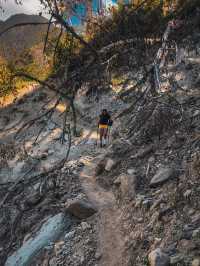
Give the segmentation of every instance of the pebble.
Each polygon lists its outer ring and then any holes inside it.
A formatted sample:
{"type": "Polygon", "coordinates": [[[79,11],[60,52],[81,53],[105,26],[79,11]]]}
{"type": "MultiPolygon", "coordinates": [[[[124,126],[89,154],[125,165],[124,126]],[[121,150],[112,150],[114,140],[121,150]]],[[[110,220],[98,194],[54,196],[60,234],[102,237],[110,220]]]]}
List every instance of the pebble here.
{"type": "Polygon", "coordinates": [[[195,258],[192,262],[192,266],[200,266],[200,258],[195,258]]]}
{"type": "Polygon", "coordinates": [[[95,255],[95,259],[98,260],[102,257],[102,254],[100,252],[96,252],[95,255]]]}
{"type": "Polygon", "coordinates": [[[81,226],[84,231],[88,229],[91,229],[90,223],[89,225],[87,222],[83,222],[82,221],[81,226]]]}

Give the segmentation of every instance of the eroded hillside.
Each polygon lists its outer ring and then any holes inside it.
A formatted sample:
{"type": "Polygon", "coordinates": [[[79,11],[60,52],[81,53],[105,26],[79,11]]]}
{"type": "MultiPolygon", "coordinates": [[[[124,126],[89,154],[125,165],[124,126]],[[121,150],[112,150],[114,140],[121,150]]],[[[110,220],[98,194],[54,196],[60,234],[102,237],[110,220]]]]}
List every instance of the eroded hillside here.
{"type": "MultiPolygon", "coordinates": [[[[159,84],[155,83],[155,77],[152,71],[157,53],[164,39],[150,38],[146,41],[127,38],[98,49],[102,61],[96,61],[92,66],[87,50],[83,50],[80,57],[75,56],[68,70],[72,77],[77,77],[77,85],[74,103],[77,119],[76,137],[73,133],[74,110],[68,109],[70,103],[63,98],[56,99],[57,91],[38,86],[9,105],[1,108],[0,149],[1,162],[0,179],[0,204],[1,208],[0,229],[0,264],[8,266],[15,265],[128,266],[164,266],[171,265],[196,266],[200,265],[200,98],[200,47],[199,10],[194,8],[189,17],[183,17],[179,26],[168,35],[168,51],[165,55],[164,65],[159,68],[159,84]],[[98,116],[103,108],[109,109],[114,122],[106,148],[99,148],[97,125],[98,116]],[[148,46],[147,50],[137,48],[138,42],[148,46]]],[[[55,89],[60,87],[59,76],[47,80],[55,89]]]]}

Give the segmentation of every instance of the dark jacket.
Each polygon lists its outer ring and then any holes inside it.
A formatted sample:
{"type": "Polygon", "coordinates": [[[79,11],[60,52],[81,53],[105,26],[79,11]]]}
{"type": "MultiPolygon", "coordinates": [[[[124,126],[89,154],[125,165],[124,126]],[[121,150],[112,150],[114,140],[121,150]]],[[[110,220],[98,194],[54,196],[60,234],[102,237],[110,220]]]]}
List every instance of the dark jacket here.
{"type": "Polygon", "coordinates": [[[99,124],[104,125],[108,125],[109,124],[110,116],[108,113],[104,115],[105,114],[102,114],[100,115],[99,124]]]}

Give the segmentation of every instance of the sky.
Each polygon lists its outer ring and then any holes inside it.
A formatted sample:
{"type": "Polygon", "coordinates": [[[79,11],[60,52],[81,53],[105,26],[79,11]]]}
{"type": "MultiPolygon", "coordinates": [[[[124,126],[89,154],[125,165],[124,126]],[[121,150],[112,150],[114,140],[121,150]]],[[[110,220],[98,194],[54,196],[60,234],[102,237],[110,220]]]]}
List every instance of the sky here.
{"type": "MultiPolygon", "coordinates": [[[[1,3],[3,2],[4,11],[3,13],[0,9],[0,20],[4,20],[11,16],[11,15],[19,13],[32,14],[37,14],[42,11],[42,8],[39,0],[23,0],[23,5],[17,5],[15,4],[15,0],[6,0],[6,4],[5,2],[4,4],[4,0],[0,0],[0,4],[1,3]]],[[[107,6],[108,5],[116,3],[116,0],[104,0],[107,6]]],[[[93,10],[97,10],[97,6],[98,0],[93,0],[93,10]]],[[[84,7],[79,6],[78,9],[79,14],[84,14],[84,7]]],[[[72,17],[72,20],[73,24],[78,24],[79,22],[78,18],[72,17]]]]}
{"type": "Polygon", "coordinates": [[[6,0],[6,2],[2,1],[0,0],[0,4],[1,3],[3,2],[4,12],[0,11],[0,20],[4,20],[11,16],[11,15],[19,13],[32,14],[38,14],[41,10],[41,6],[39,0],[25,0],[23,1],[23,5],[16,5],[14,0],[6,0]]]}

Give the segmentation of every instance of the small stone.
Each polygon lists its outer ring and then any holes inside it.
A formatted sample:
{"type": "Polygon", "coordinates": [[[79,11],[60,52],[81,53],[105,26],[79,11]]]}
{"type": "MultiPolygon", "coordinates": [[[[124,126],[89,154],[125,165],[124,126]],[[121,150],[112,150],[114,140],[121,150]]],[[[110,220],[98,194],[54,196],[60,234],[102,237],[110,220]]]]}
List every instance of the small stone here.
{"type": "Polygon", "coordinates": [[[132,168],[130,169],[129,170],[128,168],[127,173],[130,175],[136,174],[136,169],[132,168]]]}
{"type": "Polygon", "coordinates": [[[195,258],[192,262],[192,266],[200,266],[200,258],[195,258]]]}
{"type": "Polygon", "coordinates": [[[85,257],[82,255],[80,259],[80,263],[83,264],[85,260],[85,257]]]}
{"type": "Polygon", "coordinates": [[[110,171],[111,171],[116,162],[114,160],[110,159],[108,159],[106,163],[105,170],[109,172],[110,171]]]}
{"type": "Polygon", "coordinates": [[[84,231],[91,228],[90,224],[86,223],[88,222],[83,222],[82,221],[81,226],[84,231]]]}
{"type": "Polygon", "coordinates": [[[192,190],[189,190],[189,189],[185,191],[184,194],[183,194],[186,199],[190,197],[192,193],[192,190]]]}
{"type": "Polygon", "coordinates": [[[75,231],[71,231],[66,234],[65,235],[65,240],[73,238],[75,234],[75,231]]]}
{"type": "Polygon", "coordinates": [[[116,185],[120,185],[121,183],[121,176],[118,176],[114,181],[115,186],[116,185]]]}
{"type": "Polygon", "coordinates": [[[200,228],[199,228],[195,230],[194,230],[192,234],[192,238],[195,239],[200,239],[200,228]]]}
{"type": "Polygon", "coordinates": [[[148,259],[150,264],[150,266],[169,266],[170,264],[170,259],[168,255],[163,252],[162,252],[160,248],[157,248],[157,249],[153,251],[148,255],[148,259]]]}
{"type": "Polygon", "coordinates": [[[145,209],[149,209],[151,207],[152,203],[152,199],[148,198],[150,199],[145,199],[142,203],[142,204],[145,209]]]}
{"type": "Polygon", "coordinates": [[[100,252],[96,252],[95,255],[95,259],[98,260],[102,257],[102,254],[100,252]]]}

